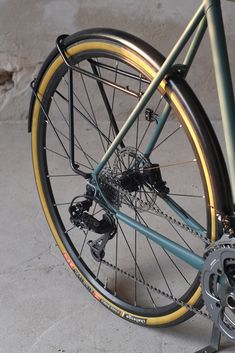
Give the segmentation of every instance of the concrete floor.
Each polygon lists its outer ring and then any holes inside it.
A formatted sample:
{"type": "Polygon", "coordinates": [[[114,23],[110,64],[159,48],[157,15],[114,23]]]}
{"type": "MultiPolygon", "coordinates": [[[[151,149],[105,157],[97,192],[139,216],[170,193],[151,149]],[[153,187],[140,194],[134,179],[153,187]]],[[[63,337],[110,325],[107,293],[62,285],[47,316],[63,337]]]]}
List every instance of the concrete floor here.
{"type": "MultiPolygon", "coordinates": [[[[152,329],[139,327],[118,318],[98,303],[90,295],[69,269],[54,242],[43,215],[36,191],[31,164],[30,137],[27,133],[27,127],[25,123],[1,123],[0,128],[0,177],[1,213],[0,233],[1,245],[0,268],[0,303],[1,307],[0,324],[0,353],[54,353],[58,352],[75,353],[115,352],[130,353],[192,353],[208,344],[211,330],[211,323],[196,316],[186,323],[171,329],[152,329]]],[[[221,352],[234,353],[235,346],[230,342],[223,338],[221,352]]],[[[216,121],[215,125],[216,131],[221,132],[220,123],[216,121]]]]}

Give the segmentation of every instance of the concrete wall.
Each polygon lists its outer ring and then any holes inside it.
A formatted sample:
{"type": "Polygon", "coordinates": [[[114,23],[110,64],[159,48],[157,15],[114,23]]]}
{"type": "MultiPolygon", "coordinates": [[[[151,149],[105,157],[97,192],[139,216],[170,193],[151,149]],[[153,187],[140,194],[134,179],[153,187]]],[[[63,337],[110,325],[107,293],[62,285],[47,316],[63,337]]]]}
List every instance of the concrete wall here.
{"type": "MultiPolygon", "coordinates": [[[[102,26],[118,28],[131,32],[143,38],[156,47],[165,54],[169,52],[174,42],[181,32],[194,11],[201,2],[197,0],[98,0],[0,0],[0,120],[26,120],[30,94],[29,83],[38,71],[41,64],[54,45],[57,35],[64,33],[70,34],[83,28],[102,26]]],[[[193,69],[190,75],[189,80],[205,106],[211,119],[219,119],[218,105],[215,103],[216,93],[208,43],[206,38],[199,53],[195,64],[201,65],[193,69]]],[[[223,5],[230,52],[233,77],[235,77],[235,4],[223,0],[223,5]]]]}

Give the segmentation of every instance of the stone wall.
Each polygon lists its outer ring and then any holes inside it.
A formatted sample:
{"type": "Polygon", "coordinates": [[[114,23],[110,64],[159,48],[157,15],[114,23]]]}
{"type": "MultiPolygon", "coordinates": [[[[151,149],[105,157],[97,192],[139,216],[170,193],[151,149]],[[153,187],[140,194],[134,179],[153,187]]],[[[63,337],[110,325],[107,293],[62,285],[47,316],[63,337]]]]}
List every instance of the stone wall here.
{"type": "MultiPolygon", "coordinates": [[[[133,33],[150,42],[166,55],[201,1],[196,0],[96,0],[0,0],[0,120],[23,120],[27,118],[27,114],[30,96],[29,83],[36,75],[42,62],[54,46],[55,40],[58,35],[64,33],[70,34],[84,28],[99,26],[119,28],[133,33]]],[[[212,119],[220,119],[219,109],[216,103],[216,91],[207,37],[203,43],[189,78],[190,82],[203,103],[212,119]]],[[[235,77],[235,4],[223,0],[223,5],[233,77],[235,77]]]]}

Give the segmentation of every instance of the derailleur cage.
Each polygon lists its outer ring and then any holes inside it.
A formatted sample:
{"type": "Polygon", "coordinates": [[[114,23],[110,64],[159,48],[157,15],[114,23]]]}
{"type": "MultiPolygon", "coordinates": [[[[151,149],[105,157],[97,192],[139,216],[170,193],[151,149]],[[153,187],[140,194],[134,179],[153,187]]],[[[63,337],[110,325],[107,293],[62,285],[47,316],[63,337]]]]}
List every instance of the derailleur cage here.
{"type": "Polygon", "coordinates": [[[104,258],[105,252],[105,247],[108,241],[113,238],[117,231],[117,229],[114,218],[111,214],[107,213],[103,214],[103,216],[101,220],[96,219],[94,216],[88,213],[92,204],[92,199],[86,198],[85,200],[81,201],[75,203],[75,200],[80,197],[77,197],[73,199],[69,208],[70,218],[71,223],[77,227],[83,229],[90,230],[98,234],[102,234],[103,235],[96,240],[89,240],[88,244],[90,247],[91,253],[94,259],[99,262],[104,258]]]}
{"type": "Polygon", "coordinates": [[[106,213],[101,220],[96,219],[94,216],[88,213],[90,208],[92,205],[92,200],[88,199],[81,201],[74,204],[73,200],[69,208],[70,218],[71,223],[80,228],[90,230],[98,234],[111,233],[115,230],[115,223],[112,216],[106,213]]]}
{"type": "Polygon", "coordinates": [[[112,239],[115,235],[117,231],[117,230],[113,216],[109,214],[105,214],[104,213],[103,218],[100,222],[106,222],[106,224],[109,224],[110,228],[109,232],[104,233],[102,236],[95,240],[90,240],[89,239],[88,244],[90,247],[91,253],[94,259],[98,262],[99,262],[104,258],[105,254],[105,248],[108,241],[112,239]]]}

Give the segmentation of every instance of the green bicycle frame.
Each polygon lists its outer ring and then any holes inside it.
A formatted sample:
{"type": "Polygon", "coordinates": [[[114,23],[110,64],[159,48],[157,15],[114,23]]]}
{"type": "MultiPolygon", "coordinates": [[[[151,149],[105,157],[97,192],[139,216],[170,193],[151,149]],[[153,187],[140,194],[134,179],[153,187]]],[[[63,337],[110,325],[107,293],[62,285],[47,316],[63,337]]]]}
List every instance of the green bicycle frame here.
{"type": "MultiPolygon", "coordinates": [[[[191,65],[199,47],[207,27],[208,27],[216,80],[227,151],[228,157],[233,196],[235,201],[235,106],[232,82],[225,35],[220,0],[204,0],[174,47],[166,59],[155,78],[154,78],[112,143],[93,173],[94,180],[96,180],[98,175],[105,165],[148,102],[167,73],[177,70],[185,77],[191,65]],[[183,63],[183,65],[173,65],[195,31],[195,34],[183,63]]],[[[113,209],[117,218],[136,230],[176,256],[196,269],[201,271],[204,263],[204,259],[157,232],[139,223],[122,212],[113,209]]],[[[205,237],[207,231],[201,226],[184,210],[168,196],[164,199],[168,204],[186,224],[205,237]]],[[[160,119],[160,123],[156,125],[153,131],[152,137],[145,151],[146,156],[150,155],[165,123],[170,113],[170,106],[167,104],[160,119]]]]}

